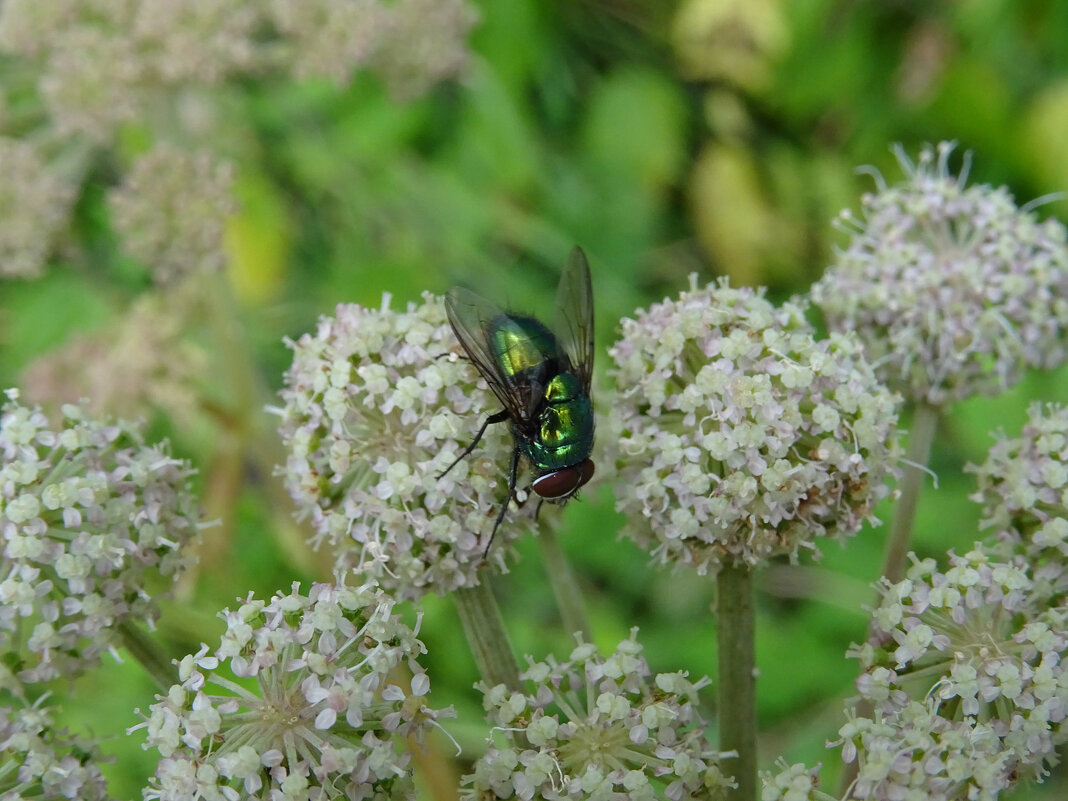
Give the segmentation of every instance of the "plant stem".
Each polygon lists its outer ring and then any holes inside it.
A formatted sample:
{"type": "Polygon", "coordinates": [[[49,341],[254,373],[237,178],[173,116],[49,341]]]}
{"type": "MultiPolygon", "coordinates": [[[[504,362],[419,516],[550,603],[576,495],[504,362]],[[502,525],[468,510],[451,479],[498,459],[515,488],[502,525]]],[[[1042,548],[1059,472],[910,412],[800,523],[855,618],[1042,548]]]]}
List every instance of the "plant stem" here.
{"type": "Polygon", "coordinates": [[[907,459],[901,484],[901,494],[894,512],[883,567],[882,575],[892,582],[900,581],[903,576],[920,492],[923,486],[924,468],[927,464],[940,416],[939,409],[925,404],[918,404],[915,409],[909,439],[907,459]]]}
{"type": "Polygon", "coordinates": [[[154,680],[163,693],[167,692],[172,685],[179,683],[178,671],[173,661],[166,655],[155,641],[131,621],[124,621],[118,625],[117,629],[122,644],[154,680]]]}
{"type": "Polygon", "coordinates": [[[504,626],[502,617],[487,576],[483,575],[477,586],[459,589],[453,593],[460,620],[480,674],[489,688],[502,683],[512,689],[520,689],[518,665],[504,626]]]}
{"type": "Polygon", "coordinates": [[[579,632],[586,643],[592,642],[592,630],[586,613],[582,595],[571,566],[559,545],[554,526],[550,523],[542,522],[538,538],[548,577],[566,630],[572,634],[579,632]]]}
{"type": "Polygon", "coordinates": [[[757,801],[757,752],[756,733],[754,615],[752,570],[745,565],[724,567],[719,573],[716,611],[718,638],[718,692],[720,749],[737,752],[737,758],[728,763],[738,786],[728,797],[734,801],[757,801]]]}

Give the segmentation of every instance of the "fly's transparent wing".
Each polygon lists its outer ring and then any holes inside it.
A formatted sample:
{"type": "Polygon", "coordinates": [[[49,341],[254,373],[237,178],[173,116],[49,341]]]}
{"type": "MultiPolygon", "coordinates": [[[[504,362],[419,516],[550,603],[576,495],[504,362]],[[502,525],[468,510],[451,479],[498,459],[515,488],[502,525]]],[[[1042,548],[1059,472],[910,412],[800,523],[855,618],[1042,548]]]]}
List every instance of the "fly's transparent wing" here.
{"type": "Polygon", "coordinates": [[[529,393],[503,373],[490,348],[490,325],[506,316],[502,310],[491,302],[471,291],[461,287],[451,288],[445,298],[445,307],[450,324],[465,352],[510,416],[516,421],[526,421],[530,415],[529,393]]]}
{"type": "Polygon", "coordinates": [[[592,287],[588,263],[583,251],[577,245],[572,250],[562,273],[557,293],[556,306],[556,334],[563,352],[570,362],[573,370],[579,377],[585,391],[589,394],[592,377],[594,351],[593,330],[593,308],[592,287]]]}

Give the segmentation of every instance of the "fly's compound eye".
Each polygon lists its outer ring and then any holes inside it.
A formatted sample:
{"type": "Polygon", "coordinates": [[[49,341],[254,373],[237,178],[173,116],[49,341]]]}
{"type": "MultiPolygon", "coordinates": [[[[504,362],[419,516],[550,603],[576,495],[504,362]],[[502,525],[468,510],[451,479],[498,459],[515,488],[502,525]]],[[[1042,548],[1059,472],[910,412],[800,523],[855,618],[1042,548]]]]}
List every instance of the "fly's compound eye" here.
{"type": "Polygon", "coordinates": [[[558,500],[567,498],[573,494],[590,480],[594,474],[594,463],[588,459],[578,465],[555,471],[539,477],[533,481],[531,487],[540,497],[550,500],[558,500]]]}

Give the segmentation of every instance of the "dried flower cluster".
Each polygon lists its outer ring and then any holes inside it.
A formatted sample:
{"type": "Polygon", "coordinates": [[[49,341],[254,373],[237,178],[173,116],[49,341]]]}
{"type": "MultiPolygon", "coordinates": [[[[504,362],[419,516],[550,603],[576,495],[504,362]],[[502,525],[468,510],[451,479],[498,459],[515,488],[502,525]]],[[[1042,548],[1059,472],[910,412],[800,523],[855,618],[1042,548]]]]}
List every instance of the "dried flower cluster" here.
{"type": "Polygon", "coordinates": [[[0,278],[33,278],[40,275],[61,231],[67,220],[70,207],[75,195],[75,186],[30,143],[6,137],[0,137],[0,173],[3,177],[0,187],[0,278]]]}
{"type": "MultiPolygon", "coordinates": [[[[360,69],[374,70],[397,97],[411,97],[463,72],[468,58],[466,39],[477,18],[467,0],[177,0],[150,4],[117,0],[5,0],[0,3],[0,58],[7,64],[0,101],[0,135],[6,132],[5,98],[18,98],[18,117],[11,134],[34,130],[34,144],[0,136],[0,173],[6,177],[0,191],[0,277],[37,278],[54,251],[97,147],[110,145],[122,131],[137,125],[139,138],[182,140],[219,132],[230,113],[224,84],[250,80],[329,79],[346,85],[360,69]]],[[[233,207],[228,170],[208,155],[162,149],[140,158],[126,184],[112,197],[117,221],[130,254],[157,269],[161,282],[204,262],[216,267],[222,256],[217,242],[225,216],[233,207]]]]}
{"type": "Polygon", "coordinates": [[[878,383],[856,340],[840,334],[818,342],[796,303],[777,308],[758,291],[732,288],[725,281],[700,289],[696,287],[623,321],[621,338],[611,349],[617,388],[608,428],[619,471],[617,507],[630,515],[626,531],[662,563],[694,565],[700,572],[716,572],[723,563],[755,564],[777,554],[796,555],[800,547],[813,548],[815,538],[854,534],[871,515],[873,504],[889,492],[883,480],[894,472],[898,453],[895,398],[878,383]]]}
{"type": "Polygon", "coordinates": [[[684,672],[651,675],[634,630],[608,658],[599,655],[594,646],[580,641],[566,662],[533,662],[521,678],[530,683],[530,692],[512,692],[503,685],[484,689],[484,706],[498,735],[463,782],[465,798],[477,799],[523,799],[608,801],[623,798],[639,801],[725,798],[732,781],[719,770],[719,755],[704,737],[705,722],[697,711],[697,691],[708,683],[707,678],[691,683],[684,672]]]}
{"type": "MultiPolygon", "coordinates": [[[[303,514],[310,514],[318,539],[337,547],[344,559],[388,588],[411,598],[477,584],[477,574],[497,510],[506,499],[510,437],[505,425],[490,426],[478,447],[443,478],[437,478],[473,439],[484,419],[498,408],[472,364],[454,355],[460,348],[447,322],[442,299],[425,294],[422,304],[410,304],[404,312],[390,310],[387,298],[378,310],[347,304],[338,305],[334,318],[322,318],[317,332],[291,344],[295,360],[286,375],[281,433],[290,454],[283,473],[290,492],[303,514]]],[[[511,509],[488,558],[503,567],[509,543],[531,528],[535,503],[511,509]]]]}
{"type": "Polygon", "coordinates": [[[1053,367],[1065,361],[1068,338],[1068,231],[1055,219],[1039,222],[1032,210],[1018,208],[1005,188],[966,186],[967,168],[958,176],[951,175],[947,163],[953,144],[942,143],[936,151],[926,148],[915,165],[899,150],[898,155],[906,179],[862,198],[863,221],[845,213],[844,222],[853,229],[849,244],[810,293],[834,330],[857,332],[881,378],[893,389],[912,400],[940,408],[976,394],[995,394],[1014,384],[1028,367],[1053,367]]]}
{"type": "Polygon", "coordinates": [[[393,601],[371,584],[357,588],[315,583],[305,596],[294,583],[291,593],[275,595],[267,602],[249,596],[237,609],[221,613],[227,627],[218,648],[209,656],[207,646],[180,661],[178,683],[152,707],[145,723],[147,746],[157,748],[162,756],[145,798],[163,801],[258,799],[265,801],[304,801],[308,799],[413,799],[415,795],[410,773],[411,741],[418,742],[447,710],[432,710],[425,705],[430,682],[416,659],[426,651],[414,632],[393,613],[393,601]],[[411,678],[400,681],[405,670],[411,678]]]}
{"type": "Polygon", "coordinates": [[[114,224],[128,254],[150,267],[157,283],[166,284],[195,271],[222,269],[226,262],[223,241],[226,219],[237,211],[237,205],[232,193],[233,171],[230,165],[216,160],[210,152],[188,152],[163,143],[137,158],[122,183],[110,196],[114,224]]]}
{"type": "Polygon", "coordinates": [[[17,799],[77,799],[81,801],[105,801],[110,798],[99,765],[104,761],[93,743],[69,736],[55,727],[50,710],[44,703],[44,697],[30,705],[18,694],[5,694],[0,710],[0,798],[13,801],[17,799]]]}
{"type": "Polygon", "coordinates": [[[396,96],[409,97],[422,93],[436,83],[462,73],[469,58],[463,42],[477,19],[474,9],[462,0],[401,0],[392,4],[376,0],[271,0],[270,21],[282,35],[276,55],[299,77],[329,77],[341,83],[347,82],[355,69],[367,64],[379,73],[396,96]]]}
{"type": "Polygon", "coordinates": [[[387,82],[406,92],[418,91],[461,70],[466,64],[465,38],[476,17],[464,0],[382,2],[378,0],[318,0],[296,3],[291,0],[170,0],[162,5],[98,0],[6,0],[0,8],[0,54],[19,57],[36,66],[35,90],[61,135],[77,134],[105,142],[120,124],[136,120],[164,90],[216,84],[226,80],[275,72],[292,73],[300,77],[330,77],[346,82],[361,66],[379,69],[387,82]],[[395,52],[408,45],[412,56],[399,60],[395,52]]]}
{"type": "Polygon", "coordinates": [[[81,406],[65,405],[63,426],[53,428],[40,410],[21,405],[13,389],[0,409],[0,502],[0,648],[17,661],[17,678],[24,683],[76,675],[116,642],[116,627],[132,618],[152,623],[159,613],[150,591],[154,574],[172,579],[183,563],[182,548],[198,530],[196,502],[189,488],[190,466],[169,456],[163,445],[146,446],[137,431],[123,424],[107,424],[91,419],[81,406]]]}
{"type": "Polygon", "coordinates": [[[200,344],[192,341],[183,328],[185,306],[189,305],[185,290],[197,289],[185,284],[142,294],[113,325],[99,332],[69,339],[58,349],[35,360],[22,376],[21,386],[26,399],[46,406],[86,398],[89,408],[96,414],[106,412],[130,419],[148,417],[154,410],[162,409],[184,428],[191,429],[197,421],[209,362],[208,355],[200,344]]]}
{"type": "Polygon", "coordinates": [[[857,688],[874,710],[873,718],[855,717],[840,730],[845,761],[860,760],[854,798],[892,801],[922,792],[926,799],[994,798],[1024,776],[1041,777],[1057,760],[1056,749],[1068,740],[1063,724],[1068,711],[1068,672],[1064,664],[1068,615],[1063,605],[1049,606],[1049,597],[1025,560],[995,561],[979,546],[962,557],[951,553],[948,568],[941,572],[932,560],[915,560],[903,582],[881,586],[882,601],[874,615],[874,634],[868,642],[852,651],[864,669],[857,688]]]}

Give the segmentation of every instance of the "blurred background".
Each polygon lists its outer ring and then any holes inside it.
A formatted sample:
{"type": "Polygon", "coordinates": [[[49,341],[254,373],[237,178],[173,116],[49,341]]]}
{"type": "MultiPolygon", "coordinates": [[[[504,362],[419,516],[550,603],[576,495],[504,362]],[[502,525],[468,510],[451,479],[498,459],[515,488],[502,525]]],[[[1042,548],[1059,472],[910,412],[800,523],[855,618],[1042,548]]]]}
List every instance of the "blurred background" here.
{"type": "MultiPolygon", "coordinates": [[[[83,397],[107,413],[141,420],[197,466],[206,519],[219,519],[159,625],[164,648],[177,657],[218,641],[217,612],[251,590],[259,595],[330,575],[329,556],[310,552],[274,469],[284,458],[269,411],[292,356],[284,341],[310,331],[341,302],[402,305],[461,282],[506,305],[547,313],[568,249],[579,243],[590,256],[596,296],[599,382],[621,317],[684,288],[691,272],[703,283],[726,274],[735,285],[766,285],[777,300],[805,291],[844,240],[831,221],[876,184],[855,168],[871,164],[892,182],[901,174],[890,147],[899,142],[915,158],[922,144],[955,139],[954,171],[972,150],[971,181],[1009,186],[1019,203],[1068,188],[1068,5],[1054,0],[881,0],[523,0],[273,3],[267,25],[251,3],[187,0],[139,14],[104,0],[53,4],[0,0],[0,383],[47,407],[83,397]]],[[[866,529],[843,549],[831,545],[819,563],[776,566],[760,574],[758,653],[763,768],[775,758],[826,764],[824,783],[834,790],[841,757],[823,746],[835,737],[857,668],[844,649],[864,636],[882,549],[882,531],[866,529]]],[[[636,624],[653,670],[714,673],[713,586],[700,576],[653,571],[637,547],[617,541],[611,490],[596,482],[561,514],[564,544],[585,587],[599,646],[611,649],[636,624]]],[[[966,547],[980,535],[965,464],[982,460],[995,427],[1017,434],[1030,400],[1064,400],[1068,373],[1034,374],[1004,396],[961,403],[940,435],[932,464],[940,483],[921,499],[916,547],[925,556],[966,547]]],[[[125,730],[152,701],[152,685],[129,660],[80,678],[64,717],[72,727],[103,735],[114,796],[136,799],[155,762],[125,730]]],[[[470,756],[485,738],[474,668],[449,600],[430,598],[422,625],[435,707],[455,703],[460,717],[446,725],[470,756]]],[[[499,596],[518,652],[565,656],[572,641],[559,625],[535,544],[528,542],[499,596]]],[[[425,797],[441,798],[465,766],[442,737],[422,766],[425,797]]],[[[1065,798],[1068,787],[1062,775],[1013,798],[1065,798]]],[[[1062,196],[1042,205],[1039,216],[1068,216],[1062,196]]]]}

